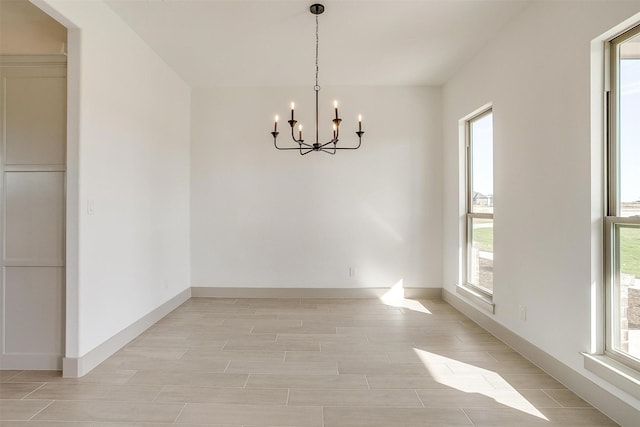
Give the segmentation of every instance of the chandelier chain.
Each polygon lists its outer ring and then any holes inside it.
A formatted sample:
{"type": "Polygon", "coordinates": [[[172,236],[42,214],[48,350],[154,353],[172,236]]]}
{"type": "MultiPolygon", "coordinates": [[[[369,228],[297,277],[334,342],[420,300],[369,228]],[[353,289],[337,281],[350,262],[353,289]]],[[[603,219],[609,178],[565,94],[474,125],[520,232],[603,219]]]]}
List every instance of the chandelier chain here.
{"type": "Polygon", "coordinates": [[[319,40],[318,19],[318,15],[315,16],[316,22],[316,40],[315,61],[316,70],[315,81],[315,88],[313,88],[317,91],[320,89],[319,84],[319,63],[318,59],[319,53],[319,40]]]}

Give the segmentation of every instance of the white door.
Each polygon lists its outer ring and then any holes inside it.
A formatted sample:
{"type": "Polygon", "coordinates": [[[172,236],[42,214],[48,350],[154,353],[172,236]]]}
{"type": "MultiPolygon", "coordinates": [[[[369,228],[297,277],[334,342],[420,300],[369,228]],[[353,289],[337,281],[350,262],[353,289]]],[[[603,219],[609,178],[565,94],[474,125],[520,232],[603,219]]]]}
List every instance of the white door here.
{"type": "Polygon", "coordinates": [[[2,270],[0,300],[0,368],[5,369],[60,369],[64,348],[65,208],[66,130],[66,62],[54,64],[40,63],[31,58],[11,58],[0,56],[0,135],[1,141],[0,184],[2,189],[0,215],[2,222],[1,246],[2,270]]]}

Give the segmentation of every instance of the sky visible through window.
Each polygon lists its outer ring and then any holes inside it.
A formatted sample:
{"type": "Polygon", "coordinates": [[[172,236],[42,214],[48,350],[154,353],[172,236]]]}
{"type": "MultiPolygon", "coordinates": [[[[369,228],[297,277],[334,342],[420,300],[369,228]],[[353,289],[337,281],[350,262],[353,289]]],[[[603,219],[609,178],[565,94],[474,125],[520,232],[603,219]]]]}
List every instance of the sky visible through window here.
{"type": "Polygon", "coordinates": [[[488,196],[493,194],[493,115],[490,113],[475,120],[471,123],[472,155],[473,180],[472,185],[472,190],[488,196]]]}
{"type": "Polygon", "coordinates": [[[640,59],[621,59],[620,64],[620,164],[620,199],[622,203],[640,201],[640,59]]]}

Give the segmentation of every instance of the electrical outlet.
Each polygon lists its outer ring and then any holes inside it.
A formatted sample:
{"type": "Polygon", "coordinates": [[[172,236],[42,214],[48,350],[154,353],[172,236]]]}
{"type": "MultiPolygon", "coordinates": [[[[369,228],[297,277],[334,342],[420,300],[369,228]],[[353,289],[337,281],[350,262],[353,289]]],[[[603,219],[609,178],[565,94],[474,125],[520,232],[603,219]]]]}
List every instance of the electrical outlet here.
{"type": "Polygon", "coordinates": [[[519,317],[521,321],[526,321],[527,319],[527,307],[524,305],[519,305],[519,317]]]}
{"type": "Polygon", "coordinates": [[[95,215],[95,203],[93,199],[88,199],[87,202],[87,214],[90,215],[95,215]]]}

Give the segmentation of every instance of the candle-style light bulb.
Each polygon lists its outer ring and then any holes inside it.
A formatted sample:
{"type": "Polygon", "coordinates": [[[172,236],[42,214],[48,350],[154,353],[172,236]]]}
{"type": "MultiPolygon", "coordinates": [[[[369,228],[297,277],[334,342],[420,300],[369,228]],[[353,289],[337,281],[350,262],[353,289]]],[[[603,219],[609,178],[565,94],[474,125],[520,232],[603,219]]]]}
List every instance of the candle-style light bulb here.
{"type": "Polygon", "coordinates": [[[361,131],[362,127],[362,117],[361,113],[358,117],[359,131],[361,131]]]}
{"type": "Polygon", "coordinates": [[[336,136],[337,131],[337,127],[335,123],[333,125],[333,138],[335,139],[337,135],[336,136]]]}
{"type": "Polygon", "coordinates": [[[294,120],[294,110],[295,106],[294,102],[291,102],[291,120],[294,120]]]}
{"type": "Polygon", "coordinates": [[[339,116],[338,115],[338,101],[336,100],[334,100],[334,105],[335,117],[337,120],[339,116]]]}
{"type": "Polygon", "coordinates": [[[277,132],[277,127],[279,119],[279,116],[277,115],[275,115],[274,132],[277,132]]]}
{"type": "Polygon", "coordinates": [[[303,128],[302,124],[299,124],[299,138],[297,139],[302,140],[302,126],[303,128]]]}

